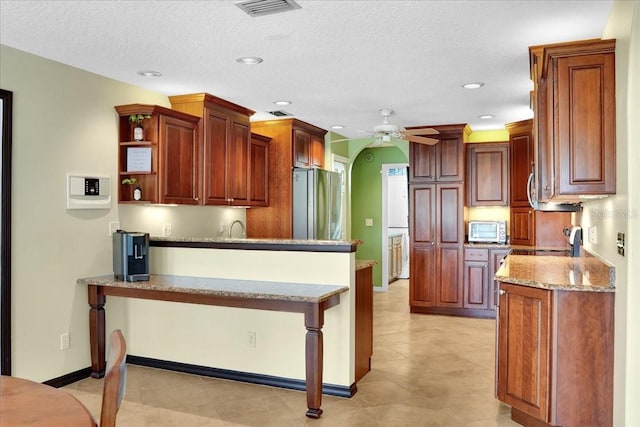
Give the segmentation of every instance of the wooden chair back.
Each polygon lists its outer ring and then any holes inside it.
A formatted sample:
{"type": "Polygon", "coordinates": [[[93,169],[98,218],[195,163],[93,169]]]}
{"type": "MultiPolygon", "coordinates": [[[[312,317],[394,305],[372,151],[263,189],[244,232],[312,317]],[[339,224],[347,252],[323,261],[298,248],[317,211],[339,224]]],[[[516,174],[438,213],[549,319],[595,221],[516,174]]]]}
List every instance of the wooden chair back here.
{"type": "Polygon", "coordinates": [[[105,374],[100,422],[100,427],[115,427],[116,423],[116,416],[125,393],[126,377],[126,341],[120,329],[111,332],[109,349],[105,374]]]}

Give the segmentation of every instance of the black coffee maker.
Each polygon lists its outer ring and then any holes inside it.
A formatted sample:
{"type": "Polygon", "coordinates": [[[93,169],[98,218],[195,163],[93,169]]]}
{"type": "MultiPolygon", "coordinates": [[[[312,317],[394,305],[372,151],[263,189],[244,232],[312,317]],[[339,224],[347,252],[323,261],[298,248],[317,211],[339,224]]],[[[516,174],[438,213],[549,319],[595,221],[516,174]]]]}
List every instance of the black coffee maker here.
{"type": "Polygon", "coordinates": [[[114,275],[117,280],[132,281],[144,281],[149,280],[149,261],[148,257],[149,251],[149,233],[129,232],[119,230],[113,233],[113,265],[114,275]]]}

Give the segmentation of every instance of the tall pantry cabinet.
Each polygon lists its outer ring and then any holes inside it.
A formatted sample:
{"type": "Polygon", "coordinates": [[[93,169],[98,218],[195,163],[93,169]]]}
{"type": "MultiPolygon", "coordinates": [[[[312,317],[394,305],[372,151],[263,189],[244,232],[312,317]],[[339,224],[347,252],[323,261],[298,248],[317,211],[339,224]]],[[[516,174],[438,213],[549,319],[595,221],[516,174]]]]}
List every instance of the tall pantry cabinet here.
{"type": "Polygon", "coordinates": [[[447,314],[451,309],[460,309],[463,305],[463,289],[464,201],[464,148],[463,141],[466,125],[428,126],[438,130],[440,134],[433,136],[440,141],[432,146],[410,142],[410,170],[409,181],[410,203],[410,312],[447,314]]]}

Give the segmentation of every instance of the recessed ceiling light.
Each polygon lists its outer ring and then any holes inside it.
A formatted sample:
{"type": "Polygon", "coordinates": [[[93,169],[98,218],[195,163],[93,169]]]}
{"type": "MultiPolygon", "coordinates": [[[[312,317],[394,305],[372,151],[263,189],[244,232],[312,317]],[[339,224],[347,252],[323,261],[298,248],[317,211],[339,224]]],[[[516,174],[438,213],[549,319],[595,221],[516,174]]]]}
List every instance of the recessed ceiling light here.
{"type": "Polygon", "coordinates": [[[263,62],[263,59],[259,57],[254,57],[248,56],[250,57],[241,57],[236,59],[236,62],[249,65],[256,64],[263,62]]]}
{"type": "Polygon", "coordinates": [[[479,116],[477,116],[481,119],[490,119],[494,118],[494,115],[490,114],[484,114],[479,116]]]}
{"type": "Polygon", "coordinates": [[[137,74],[144,77],[152,77],[150,78],[156,77],[160,77],[162,74],[160,72],[149,70],[145,70],[143,71],[138,71],[137,74]]]}
{"type": "Polygon", "coordinates": [[[273,102],[275,105],[282,106],[290,105],[293,102],[284,100],[278,100],[273,102]]]}
{"type": "Polygon", "coordinates": [[[342,129],[346,126],[342,125],[333,125],[332,124],[331,129],[338,130],[342,129]]]}
{"type": "Polygon", "coordinates": [[[483,82],[470,82],[472,83],[467,83],[462,85],[463,88],[470,89],[476,89],[481,87],[485,85],[484,84],[483,82]]]}

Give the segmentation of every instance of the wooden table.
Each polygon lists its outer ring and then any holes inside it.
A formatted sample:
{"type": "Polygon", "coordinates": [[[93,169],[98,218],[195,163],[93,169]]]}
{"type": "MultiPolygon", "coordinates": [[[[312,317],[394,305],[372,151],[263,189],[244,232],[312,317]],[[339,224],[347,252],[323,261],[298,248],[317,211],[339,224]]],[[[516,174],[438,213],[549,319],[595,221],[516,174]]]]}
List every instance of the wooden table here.
{"type": "Polygon", "coordinates": [[[348,290],[347,286],[286,283],[162,275],[150,275],[149,281],[129,282],[115,280],[113,275],[79,279],[77,283],[88,285],[88,299],[90,307],[90,341],[92,365],[92,377],[97,378],[104,376],[105,364],[105,312],[104,307],[107,295],[123,297],[255,309],[275,311],[303,313],[305,326],[307,330],[305,349],[305,365],[307,404],[308,408],[306,415],[311,418],[319,418],[321,414],[323,355],[323,340],[322,329],[324,322],[324,311],[340,303],[340,294],[348,290]]]}
{"type": "Polygon", "coordinates": [[[0,426],[5,427],[27,426],[34,427],[60,427],[77,426],[98,427],[92,416],[84,406],[73,396],[62,390],[39,383],[24,379],[8,376],[0,376],[0,426]]]}

